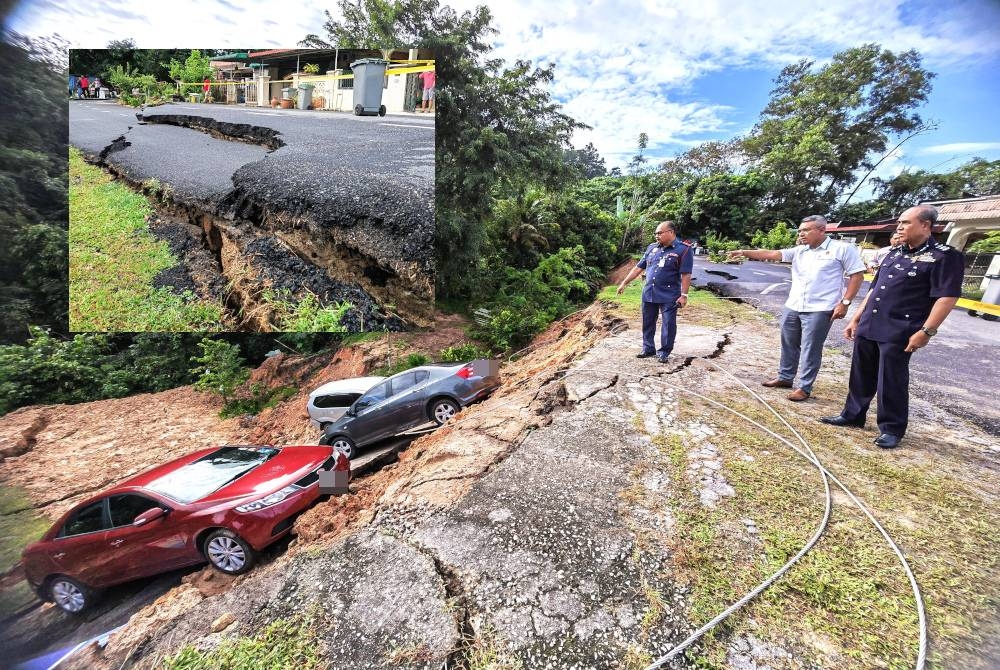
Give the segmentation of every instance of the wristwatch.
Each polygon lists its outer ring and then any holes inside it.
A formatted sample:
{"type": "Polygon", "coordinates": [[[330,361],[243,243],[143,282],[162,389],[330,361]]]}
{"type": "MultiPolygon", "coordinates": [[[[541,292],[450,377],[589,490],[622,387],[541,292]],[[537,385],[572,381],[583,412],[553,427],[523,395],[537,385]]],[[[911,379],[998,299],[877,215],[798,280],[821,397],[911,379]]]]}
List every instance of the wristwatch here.
{"type": "Polygon", "coordinates": [[[924,332],[929,338],[937,334],[937,329],[935,328],[921,327],[920,331],[924,332]]]}
{"type": "Polygon", "coordinates": [[[840,302],[841,305],[846,306],[850,306],[852,303],[852,301],[847,299],[842,299],[840,302]]]}

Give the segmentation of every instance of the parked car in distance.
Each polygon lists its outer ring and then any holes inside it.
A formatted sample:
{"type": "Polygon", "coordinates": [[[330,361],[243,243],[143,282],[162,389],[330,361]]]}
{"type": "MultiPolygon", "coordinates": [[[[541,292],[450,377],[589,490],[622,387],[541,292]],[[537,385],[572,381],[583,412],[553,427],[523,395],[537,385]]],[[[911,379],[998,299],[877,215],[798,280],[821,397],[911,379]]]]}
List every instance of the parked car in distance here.
{"type": "Polygon", "coordinates": [[[486,396],[500,385],[498,361],[480,360],[464,363],[446,363],[425,365],[406,370],[375,385],[354,402],[341,419],[326,426],[320,443],[331,446],[353,458],[360,448],[430,421],[442,425],[464,407],[486,396]]]}
{"type": "Polygon", "coordinates": [[[322,430],[328,424],[340,419],[351,405],[368,390],[387,378],[380,376],[365,377],[344,379],[330,382],[321,386],[310,393],[307,405],[307,409],[311,424],[322,430]]]}
{"type": "Polygon", "coordinates": [[[242,574],[254,565],[257,553],[289,532],[296,515],[310,506],[321,494],[320,480],[336,479],[336,493],[346,493],[350,472],[349,458],[327,446],[225,446],[201,450],[139,474],[73,507],[38,540],[23,551],[22,558],[27,580],[41,599],[53,601],[60,608],[75,615],[89,606],[101,588],[206,561],[225,574],[242,574]]]}

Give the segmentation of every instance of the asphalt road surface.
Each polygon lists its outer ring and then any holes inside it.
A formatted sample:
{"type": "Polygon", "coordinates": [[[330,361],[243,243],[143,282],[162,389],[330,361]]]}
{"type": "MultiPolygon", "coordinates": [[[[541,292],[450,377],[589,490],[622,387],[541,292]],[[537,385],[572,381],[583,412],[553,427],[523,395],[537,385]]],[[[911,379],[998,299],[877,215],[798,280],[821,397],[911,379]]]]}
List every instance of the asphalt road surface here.
{"type": "Polygon", "coordinates": [[[69,142],[93,159],[102,155],[105,163],[139,183],[153,178],[172,189],[173,200],[211,210],[226,196],[251,197],[259,203],[297,216],[306,212],[317,221],[375,222],[386,231],[385,253],[421,263],[432,256],[434,232],[435,118],[407,114],[359,117],[342,113],[203,104],[171,103],[139,110],[108,101],[74,101],[70,101],[69,142]],[[199,117],[211,122],[252,125],[273,132],[283,145],[276,149],[218,137],[196,129],[160,123],[173,117],[199,117]]]}
{"type": "MultiPolygon", "coordinates": [[[[915,353],[911,360],[911,392],[976,424],[994,436],[1000,436],[1000,397],[997,393],[997,380],[1000,376],[1000,360],[997,349],[1000,338],[1000,323],[969,316],[965,309],[956,308],[927,347],[915,353]]],[[[695,258],[693,282],[696,286],[710,288],[722,295],[741,298],[763,310],[779,316],[791,285],[790,265],[759,261],[746,261],[741,264],[719,264],[710,262],[704,256],[695,258]]],[[[844,320],[831,328],[826,347],[839,349],[845,356],[851,356],[853,344],[843,337],[844,320]]],[[[868,289],[865,281],[846,318],[853,315],[868,289]]]]}

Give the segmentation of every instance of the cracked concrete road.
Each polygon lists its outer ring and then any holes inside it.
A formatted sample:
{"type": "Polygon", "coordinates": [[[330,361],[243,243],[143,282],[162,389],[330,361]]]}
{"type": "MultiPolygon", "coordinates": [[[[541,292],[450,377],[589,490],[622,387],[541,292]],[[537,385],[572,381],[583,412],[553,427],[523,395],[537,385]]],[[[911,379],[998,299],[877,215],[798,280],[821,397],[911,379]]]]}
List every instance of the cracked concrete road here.
{"type": "MultiPolygon", "coordinates": [[[[321,629],[328,668],[413,668],[470,667],[471,658],[490,649],[525,668],[618,670],[626,658],[643,650],[666,651],[687,632],[684,589],[673,580],[670,550],[674,524],[666,500],[672,483],[659,435],[676,425],[677,399],[670,391],[649,388],[644,379],[685,375],[690,358],[715,355],[726,338],[720,331],[684,325],[671,365],[635,359],[637,334],[634,330],[602,339],[563,374],[550,361],[543,370],[531,370],[534,384],[515,393],[534,397],[530,402],[514,394],[488,400],[480,413],[458,415],[478,428],[445,428],[433,437],[438,450],[415,443],[406,461],[415,469],[411,478],[396,474],[363,527],[345,538],[296,552],[287,563],[250,574],[230,591],[195,607],[181,590],[170,599],[185,612],[141,636],[142,626],[111,645],[104,665],[118,667],[123,651],[138,646],[134,667],[143,667],[162,653],[176,653],[175,639],[207,650],[235,631],[210,633],[213,619],[229,612],[240,622],[268,621],[317,607],[325,619],[321,629]],[[500,416],[504,404],[515,408],[520,416],[542,413],[523,441],[500,416]],[[460,477],[442,462],[475,463],[475,451],[502,449],[485,470],[462,466],[460,477]],[[427,490],[430,481],[453,486],[456,493],[435,495],[427,490]]],[[[95,657],[84,657],[79,663],[94,665],[95,657]]]]}

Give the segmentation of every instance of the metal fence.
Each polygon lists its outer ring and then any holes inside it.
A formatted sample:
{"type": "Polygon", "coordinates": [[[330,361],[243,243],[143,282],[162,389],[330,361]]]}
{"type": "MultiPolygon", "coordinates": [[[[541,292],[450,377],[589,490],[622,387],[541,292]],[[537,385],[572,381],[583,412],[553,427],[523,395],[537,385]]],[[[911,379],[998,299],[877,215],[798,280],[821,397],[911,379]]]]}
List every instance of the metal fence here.
{"type": "Polygon", "coordinates": [[[986,274],[993,260],[999,254],[993,253],[965,253],[965,273],[963,283],[963,291],[976,291],[981,290],[981,285],[986,274]]]}

